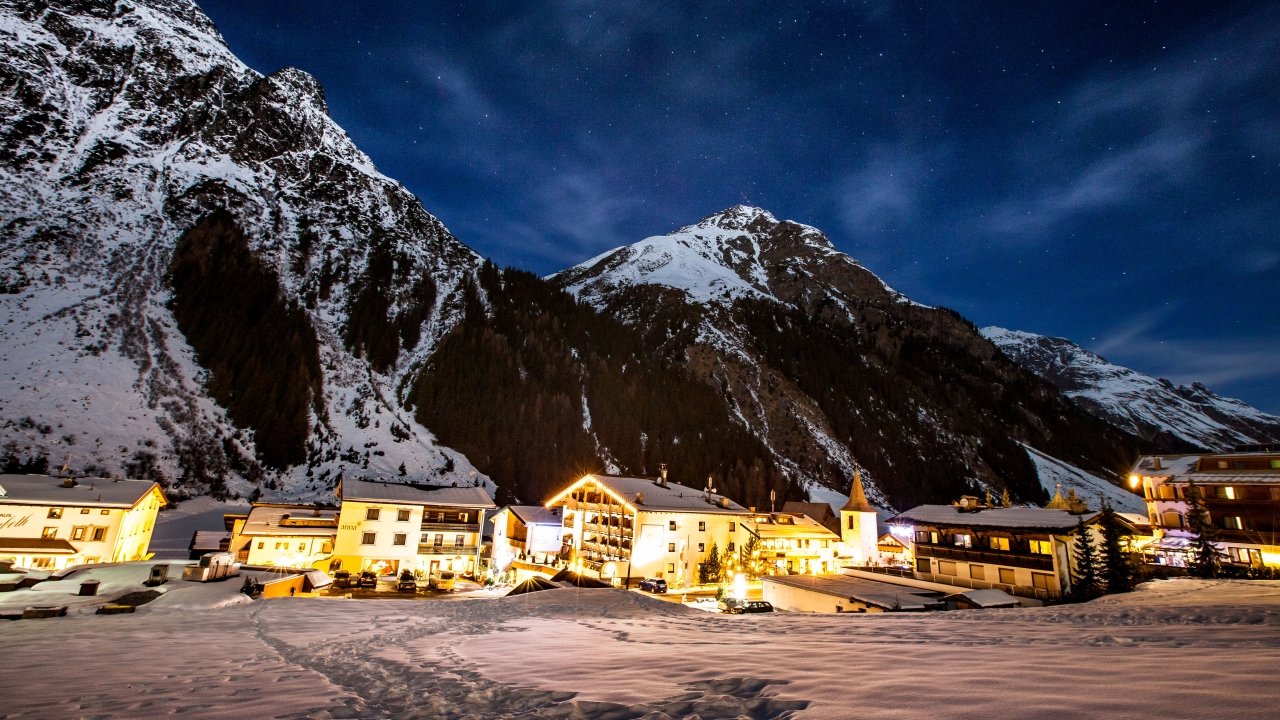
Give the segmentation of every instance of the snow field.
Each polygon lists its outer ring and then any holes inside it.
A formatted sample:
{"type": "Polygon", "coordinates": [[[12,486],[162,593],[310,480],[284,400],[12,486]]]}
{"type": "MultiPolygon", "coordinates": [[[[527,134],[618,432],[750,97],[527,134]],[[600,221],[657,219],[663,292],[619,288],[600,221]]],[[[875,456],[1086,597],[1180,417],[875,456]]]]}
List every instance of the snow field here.
{"type": "Polygon", "coordinates": [[[984,718],[1010,717],[1207,718],[1269,717],[1280,698],[1280,687],[1270,679],[1280,655],[1280,582],[1174,580],[1145,585],[1137,592],[1084,604],[1051,608],[900,615],[713,615],[620,590],[556,590],[503,599],[455,601],[280,599],[194,612],[158,607],[130,616],[27,620],[4,626],[10,646],[23,648],[24,667],[0,668],[0,685],[22,688],[6,708],[17,717],[180,714],[193,717],[365,717],[499,718],[504,717],[619,718],[623,717],[984,718]],[[76,663],[65,662],[70,648],[76,648],[76,663]]]}

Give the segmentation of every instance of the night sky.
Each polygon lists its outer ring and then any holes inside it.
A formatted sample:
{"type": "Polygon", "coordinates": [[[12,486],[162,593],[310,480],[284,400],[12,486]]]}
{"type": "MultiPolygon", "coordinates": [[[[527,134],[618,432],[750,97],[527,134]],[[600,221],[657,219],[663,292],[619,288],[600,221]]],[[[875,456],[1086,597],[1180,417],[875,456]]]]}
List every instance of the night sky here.
{"type": "Polygon", "coordinates": [[[293,65],[314,74],[324,86],[331,113],[386,174],[401,181],[464,242],[499,263],[549,274],[608,249],[687,224],[741,201],[823,229],[836,244],[914,300],[954,308],[976,322],[1071,338],[1113,361],[1181,383],[1196,380],[1271,412],[1280,412],[1280,8],[1263,3],[1162,2],[815,3],[808,7],[731,2],[707,9],[651,3],[340,3],[200,0],[236,54],[261,73],[293,65]]]}

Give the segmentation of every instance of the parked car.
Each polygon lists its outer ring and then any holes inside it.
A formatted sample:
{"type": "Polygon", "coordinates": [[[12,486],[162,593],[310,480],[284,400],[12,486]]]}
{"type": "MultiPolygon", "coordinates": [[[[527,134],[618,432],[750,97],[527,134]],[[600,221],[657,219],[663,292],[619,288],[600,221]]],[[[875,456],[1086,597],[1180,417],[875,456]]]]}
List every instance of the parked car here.
{"type": "Polygon", "coordinates": [[[416,579],[411,571],[403,571],[400,575],[397,584],[397,591],[415,593],[417,589],[416,579]]]}
{"type": "Polygon", "coordinates": [[[747,601],[740,598],[726,597],[720,598],[717,602],[717,608],[723,613],[730,613],[747,601]]]}
{"type": "Polygon", "coordinates": [[[770,613],[774,612],[774,607],[768,601],[745,601],[725,611],[732,614],[757,613],[770,613]]]}
{"type": "Polygon", "coordinates": [[[333,587],[337,589],[348,589],[352,587],[352,583],[351,572],[344,570],[337,570],[333,575],[333,587]]]}
{"type": "Polygon", "coordinates": [[[665,580],[660,578],[653,578],[640,581],[638,588],[651,593],[660,594],[665,594],[668,590],[667,584],[665,580]]]}
{"type": "Polygon", "coordinates": [[[371,571],[363,571],[357,580],[356,587],[364,589],[375,589],[377,585],[377,574],[371,571]]]}
{"type": "Polygon", "coordinates": [[[443,571],[431,576],[429,582],[429,587],[439,591],[448,591],[454,589],[455,579],[455,574],[450,571],[443,571]]]}

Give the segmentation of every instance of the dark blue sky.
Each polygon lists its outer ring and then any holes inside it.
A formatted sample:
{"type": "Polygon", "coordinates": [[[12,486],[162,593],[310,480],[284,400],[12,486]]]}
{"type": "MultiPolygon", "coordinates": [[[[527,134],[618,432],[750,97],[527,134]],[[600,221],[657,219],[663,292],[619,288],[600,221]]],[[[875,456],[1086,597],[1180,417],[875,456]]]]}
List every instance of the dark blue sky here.
{"type": "Polygon", "coordinates": [[[461,240],[501,263],[548,274],[610,248],[685,225],[733,203],[747,202],[823,229],[837,245],[917,301],[953,307],[976,322],[1071,338],[1117,362],[1179,382],[1199,381],[1272,412],[1280,412],[1280,9],[1265,3],[1152,2],[816,3],[809,5],[736,2],[707,7],[650,3],[340,3],[200,0],[239,57],[264,74],[291,65],[313,73],[325,87],[331,113],[384,172],[407,185],[461,240]]]}

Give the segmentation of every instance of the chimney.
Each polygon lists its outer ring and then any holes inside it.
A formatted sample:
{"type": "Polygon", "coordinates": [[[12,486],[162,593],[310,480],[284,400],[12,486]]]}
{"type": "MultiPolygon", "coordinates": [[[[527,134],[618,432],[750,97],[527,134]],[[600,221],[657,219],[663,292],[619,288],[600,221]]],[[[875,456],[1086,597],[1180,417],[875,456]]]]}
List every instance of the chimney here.
{"type": "Polygon", "coordinates": [[[667,487],[668,471],[668,467],[666,463],[660,463],[660,471],[659,486],[665,488],[667,487]]]}
{"type": "Polygon", "coordinates": [[[1162,458],[1158,456],[1152,458],[1152,465],[1153,469],[1158,470],[1162,470],[1162,458]]]}

